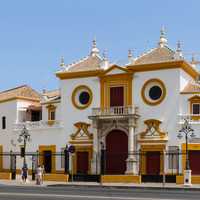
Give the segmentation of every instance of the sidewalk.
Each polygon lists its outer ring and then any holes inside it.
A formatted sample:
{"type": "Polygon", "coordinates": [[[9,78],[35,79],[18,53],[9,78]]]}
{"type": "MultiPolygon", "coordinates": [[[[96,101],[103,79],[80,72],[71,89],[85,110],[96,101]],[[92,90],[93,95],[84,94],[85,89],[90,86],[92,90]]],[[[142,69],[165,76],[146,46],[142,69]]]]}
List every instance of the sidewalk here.
{"type": "Polygon", "coordinates": [[[30,179],[25,183],[18,179],[16,180],[0,180],[0,185],[11,186],[25,186],[29,187],[32,186],[41,187],[65,187],[70,186],[89,187],[94,187],[92,188],[98,187],[117,188],[125,189],[129,188],[146,189],[157,189],[180,190],[191,190],[200,191],[200,184],[195,184],[190,187],[186,187],[183,185],[178,185],[174,183],[166,183],[164,187],[162,183],[144,183],[140,184],[124,183],[106,183],[102,184],[95,182],[66,182],[68,183],[62,182],[50,181],[46,181],[41,185],[36,185],[36,181],[33,181],[30,179]]]}

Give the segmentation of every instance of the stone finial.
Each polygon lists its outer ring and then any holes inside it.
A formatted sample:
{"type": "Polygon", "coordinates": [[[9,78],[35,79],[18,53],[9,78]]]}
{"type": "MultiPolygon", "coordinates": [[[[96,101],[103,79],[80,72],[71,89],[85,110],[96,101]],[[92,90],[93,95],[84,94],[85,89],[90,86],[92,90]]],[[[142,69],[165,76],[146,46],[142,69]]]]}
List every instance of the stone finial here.
{"type": "Polygon", "coordinates": [[[196,62],[194,54],[192,54],[191,64],[195,69],[196,65],[196,62]]]}
{"type": "Polygon", "coordinates": [[[61,56],[60,65],[60,67],[65,67],[64,58],[65,57],[61,56]]]}
{"type": "Polygon", "coordinates": [[[129,64],[132,64],[134,61],[133,52],[130,48],[128,51],[128,58],[129,64]]]}
{"type": "Polygon", "coordinates": [[[92,42],[92,47],[90,55],[92,56],[99,55],[99,49],[97,47],[96,42],[96,38],[94,38],[92,42]]]}
{"type": "Polygon", "coordinates": [[[101,66],[103,69],[107,69],[109,66],[109,62],[107,57],[106,50],[104,50],[103,53],[103,58],[101,66]]]}
{"type": "Polygon", "coordinates": [[[176,53],[175,51],[174,59],[179,60],[183,58],[183,55],[181,47],[181,43],[179,40],[177,43],[176,53]]]}
{"type": "Polygon", "coordinates": [[[159,47],[163,47],[168,45],[167,40],[165,33],[165,30],[163,25],[160,31],[160,38],[158,43],[159,47]]]}

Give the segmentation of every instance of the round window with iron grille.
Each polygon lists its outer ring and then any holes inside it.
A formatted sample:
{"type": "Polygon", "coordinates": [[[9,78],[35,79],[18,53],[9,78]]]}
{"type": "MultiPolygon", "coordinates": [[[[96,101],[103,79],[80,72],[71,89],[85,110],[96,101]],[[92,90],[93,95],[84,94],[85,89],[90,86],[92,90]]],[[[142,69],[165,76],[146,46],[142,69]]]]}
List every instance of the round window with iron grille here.
{"type": "Polygon", "coordinates": [[[141,95],[144,102],[149,105],[157,105],[161,103],[164,99],[166,95],[166,89],[164,84],[161,80],[157,79],[151,79],[146,82],[145,83],[142,88],[141,95]]]}
{"type": "Polygon", "coordinates": [[[73,92],[72,95],[72,102],[75,107],[79,109],[84,109],[86,108],[91,104],[92,100],[92,93],[91,89],[87,86],[83,85],[76,87],[73,92]]]}

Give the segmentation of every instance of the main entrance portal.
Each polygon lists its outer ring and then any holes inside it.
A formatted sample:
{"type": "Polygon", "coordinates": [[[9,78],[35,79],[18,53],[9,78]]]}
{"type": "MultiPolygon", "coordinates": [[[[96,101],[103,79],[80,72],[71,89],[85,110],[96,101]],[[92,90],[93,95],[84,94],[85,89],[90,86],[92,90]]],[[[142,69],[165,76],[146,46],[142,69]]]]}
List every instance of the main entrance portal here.
{"type": "Polygon", "coordinates": [[[112,130],[106,137],[106,174],[125,174],[126,168],[126,160],[128,157],[128,137],[126,133],[120,130],[119,130],[115,129],[117,130],[112,130]]]}

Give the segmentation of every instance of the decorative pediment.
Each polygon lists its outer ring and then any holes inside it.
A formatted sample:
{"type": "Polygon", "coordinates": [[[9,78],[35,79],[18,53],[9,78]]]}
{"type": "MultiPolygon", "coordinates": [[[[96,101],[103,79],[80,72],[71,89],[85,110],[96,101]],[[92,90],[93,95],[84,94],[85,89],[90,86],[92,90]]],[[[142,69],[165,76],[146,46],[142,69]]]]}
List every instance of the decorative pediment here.
{"type": "Polygon", "coordinates": [[[111,67],[104,71],[101,75],[111,75],[120,74],[129,73],[131,72],[127,69],[123,67],[121,67],[117,65],[112,65],[111,67]]]}
{"type": "Polygon", "coordinates": [[[192,97],[187,100],[189,101],[200,101],[200,96],[198,95],[194,95],[196,96],[192,96],[192,97]]]}
{"type": "Polygon", "coordinates": [[[160,125],[162,122],[158,120],[154,119],[151,119],[144,121],[144,123],[147,127],[145,131],[140,133],[138,137],[138,141],[141,142],[148,142],[152,143],[161,142],[166,142],[168,140],[167,133],[160,130],[160,125]]]}
{"type": "Polygon", "coordinates": [[[93,136],[89,131],[90,124],[88,124],[84,122],[78,122],[73,125],[77,128],[75,129],[77,129],[75,133],[71,134],[71,140],[74,141],[85,141],[92,140],[93,138],[93,136]]]}

